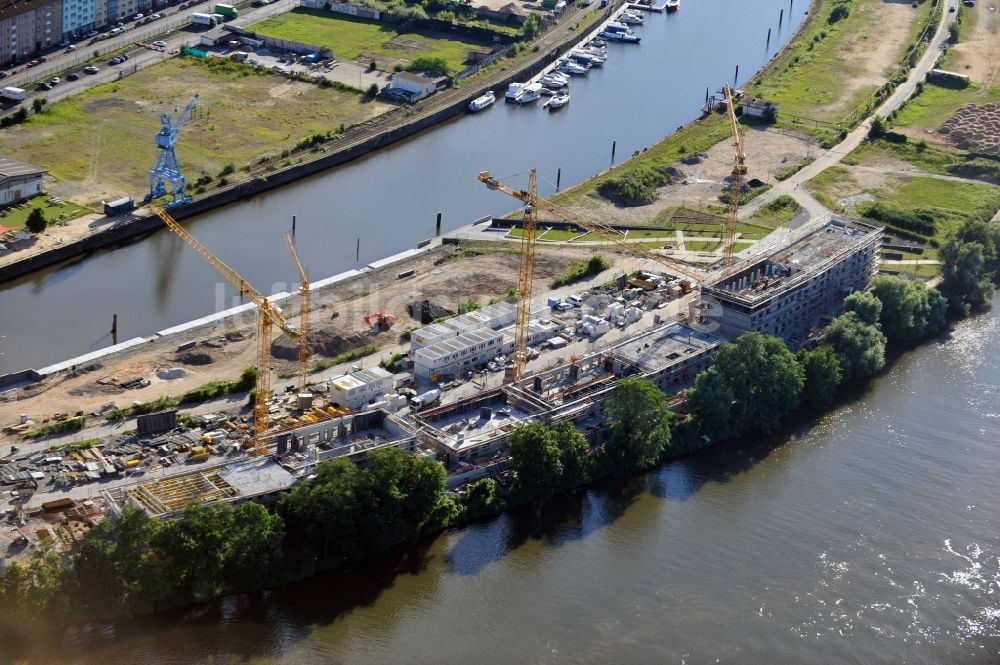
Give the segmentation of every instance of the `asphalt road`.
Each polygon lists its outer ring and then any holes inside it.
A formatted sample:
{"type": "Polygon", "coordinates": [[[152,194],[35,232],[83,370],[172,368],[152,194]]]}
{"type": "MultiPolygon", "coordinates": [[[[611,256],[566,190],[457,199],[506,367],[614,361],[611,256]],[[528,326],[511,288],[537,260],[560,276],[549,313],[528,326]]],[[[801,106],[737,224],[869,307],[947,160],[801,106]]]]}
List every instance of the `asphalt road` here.
{"type": "MultiPolygon", "coordinates": [[[[126,24],[126,32],[107,40],[88,45],[88,40],[81,40],[73,52],[60,51],[48,56],[48,62],[27,70],[23,64],[16,67],[18,73],[1,80],[0,85],[25,88],[29,97],[21,104],[5,105],[0,112],[0,117],[14,112],[22,106],[29,107],[36,97],[53,102],[83,91],[95,85],[117,80],[170,57],[184,45],[197,46],[200,31],[184,31],[167,38],[163,36],[188,25],[191,12],[206,11],[211,4],[211,0],[180,10],[170,8],[164,12],[164,18],[138,27],[131,23],[126,24]],[[131,59],[118,66],[109,65],[104,55],[137,43],[149,44],[158,40],[166,41],[167,47],[161,51],[136,47],[128,52],[131,59]],[[81,74],[77,81],[65,81],[65,74],[71,71],[79,72],[88,64],[93,64],[101,70],[95,75],[81,74]],[[38,81],[48,80],[59,75],[64,80],[50,91],[36,90],[38,81]],[[99,60],[93,63],[95,51],[99,53],[99,60]]],[[[262,8],[242,8],[239,23],[256,22],[289,10],[298,4],[297,0],[279,0],[262,8]]]]}

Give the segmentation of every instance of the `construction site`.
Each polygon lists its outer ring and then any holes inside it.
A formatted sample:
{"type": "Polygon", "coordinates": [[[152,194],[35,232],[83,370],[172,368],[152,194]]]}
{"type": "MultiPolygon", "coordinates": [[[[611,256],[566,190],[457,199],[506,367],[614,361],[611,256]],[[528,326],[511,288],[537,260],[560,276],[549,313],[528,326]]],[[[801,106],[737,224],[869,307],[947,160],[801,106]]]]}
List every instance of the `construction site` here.
{"type": "MultiPolygon", "coordinates": [[[[837,311],[846,292],[864,289],[875,272],[882,229],[842,216],[827,215],[793,230],[779,229],[747,251],[733,252],[739,197],[746,172],[739,125],[731,113],[736,153],[730,185],[732,193],[722,260],[711,266],[692,266],[646,244],[629,242],[619,230],[563,209],[538,196],[534,170],[525,189],[511,188],[484,171],[478,180],[523,204],[520,239],[505,242],[517,262],[516,286],[505,297],[458,316],[434,317],[430,301],[407,301],[406,310],[425,326],[405,331],[403,346],[385,362],[353,360],[346,368],[318,378],[311,365],[315,332],[314,293],[327,286],[341,292],[339,277],[311,284],[290,236],[285,238],[300,281],[297,316],[278,305],[288,297],[266,296],[158,207],[159,218],[247,299],[237,314],[256,313],[255,332],[231,338],[256,358],[252,404],[210,402],[212,410],[179,414],[177,407],[139,414],[135,430],[110,436],[100,433],[71,445],[14,447],[0,465],[0,479],[14,488],[10,518],[31,530],[40,518],[64,527],[56,533],[72,549],[74,535],[104,516],[132,506],[162,519],[176,516],[192,505],[254,501],[267,503],[311,475],[321,462],[342,457],[364,466],[372,451],[391,446],[439,460],[449,472],[448,488],[508,470],[508,443],[518,427],[531,423],[572,422],[596,447],[607,430],[602,407],[621,379],[640,375],[667,393],[672,408],[683,410],[681,390],[692,385],[721,345],[748,331],[775,334],[795,348],[804,347],[837,311]],[[613,252],[622,262],[589,277],[585,283],[541,292],[534,287],[539,213],[558,218],[602,240],[599,249],[613,252]],[[280,330],[293,371],[283,392],[272,391],[273,328],[280,330]]],[[[401,269],[421,251],[370,266],[372,276],[396,270],[395,278],[368,302],[396,302],[415,270],[401,269]]],[[[382,307],[359,318],[375,338],[391,329],[399,317],[382,307]]],[[[9,434],[24,434],[33,426],[25,415],[20,424],[7,428],[9,434]]],[[[24,531],[11,531],[22,548],[32,541],[24,531]]],[[[9,543],[8,554],[17,556],[17,543],[9,543]]],[[[182,342],[176,351],[189,350],[194,343],[182,342]]],[[[76,364],[59,371],[80,372],[76,364]]]]}

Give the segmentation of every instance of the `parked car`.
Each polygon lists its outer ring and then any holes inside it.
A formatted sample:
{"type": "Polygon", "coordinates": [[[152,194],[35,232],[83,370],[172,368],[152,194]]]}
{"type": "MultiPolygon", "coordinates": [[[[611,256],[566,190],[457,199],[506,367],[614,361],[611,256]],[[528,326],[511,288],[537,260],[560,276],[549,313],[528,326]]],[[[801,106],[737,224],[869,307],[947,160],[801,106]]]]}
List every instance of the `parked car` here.
{"type": "Polygon", "coordinates": [[[167,46],[165,42],[161,40],[157,40],[152,43],[153,46],[159,48],[166,48],[166,45],[167,46]]]}
{"type": "Polygon", "coordinates": [[[121,55],[121,57],[123,61],[127,61],[129,58],[130,57],[129,54],[125,53],[121,55]]]}
{"type": "Polygon", "coordinates": [[[52,89],[52,87],[48,82],[42,81],[37,85],[37,89],[40,90],[44,91],[48,91],[52,89]]]}
{"type": "Polygon", "coordinates": [[[71,52],[76,50],[78,46],[71,44],[67,46],[66,47],[66,52],[71,52]]]}
{"type": "Polygon", "coordinates": [[[38,62],[41,63],[46,62],[47,60],[47,56],[41,55],[40,57],[39,55],[38,62]]]}
{"type": "Polygon", "coordinates": [[[162,16],[162,15],[158,13],[157,14],[153,14],[150,18],[150,20],[157,20],[163,17],[162,16]]]}
{"type": "Polygon", "coordinates": [[[0,79],[6,78],[9,74],[6,72],[0,71],[0,79]]]}
{"type": "Polygon", "coordinates": [[[33,60],[26,64],[28,68],[34,67],[40,64],[41,60],[33,60]]]}
{"type": "Polygon", "coordinates": [[[143,18],[143,14],[140,13],[133,16],[132,16],[130,20],[135,21],[136,21],[143,18]]]}
{"type": "Polygon", "coordinates": [[[48,81],[51,86],[55,86],[58,85],[61,81],[60,77],[54,77],[48,81]]]}
{"type": "Polygon", "coordinates": [[[71,73],[70,73],[66,75],[67,80],[72,81],[78,80],[80,77],[79,73],[75,72],[71,73]]]}
{"type": "Polygon", "coordinates": [[[98,73],[99,69],[95,66],[91,65],[87,65],[83,70],[86,74],[94,74],[98,73]]]}
{"type": "Polygon", "coordinates": [[[116,56],[112,58],[108,61],[109,66],[110,65],[119,65],[122,61],[120,57],[116,56]]]}

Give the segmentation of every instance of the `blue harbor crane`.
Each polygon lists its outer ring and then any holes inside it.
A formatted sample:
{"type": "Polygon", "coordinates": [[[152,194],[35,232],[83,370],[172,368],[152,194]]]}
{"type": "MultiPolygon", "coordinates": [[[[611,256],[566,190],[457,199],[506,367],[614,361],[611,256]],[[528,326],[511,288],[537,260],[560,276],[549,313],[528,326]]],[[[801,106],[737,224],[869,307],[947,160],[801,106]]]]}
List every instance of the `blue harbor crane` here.
{"type": "Polygon", "coordinates": [[[167,183],[169,183],[172,199],[166,204],[167,208],[187,203],[191,201],[185,190],[185,180],[176,156],[175,147],[179,133],[187,121],[191,118],[198,101],[198,96],[196,93],[175,120],[170,113],[160,115],[161,129],[155,137],[156,146],[159,150],[159,157],[155,166],[150,172],[150,190],[146,197],[147,201],[168,194],[167,183]]]}

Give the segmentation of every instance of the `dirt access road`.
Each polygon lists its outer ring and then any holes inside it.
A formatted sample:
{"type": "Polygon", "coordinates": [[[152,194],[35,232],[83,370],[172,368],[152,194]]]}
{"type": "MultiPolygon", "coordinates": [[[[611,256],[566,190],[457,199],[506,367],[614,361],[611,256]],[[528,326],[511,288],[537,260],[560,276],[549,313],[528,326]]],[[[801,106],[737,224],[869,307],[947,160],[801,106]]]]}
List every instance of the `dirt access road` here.
{"type": "Polygon", "coordinates": [[[957,6],[958,0],[947,0],[945,8],[938,26],[925,51],[915,67],[910,71],[908,77],[873,114],[868,117],[841,142],[823,153],[813,162],[786,180],[778,184],[740,209],[740,216],[745,218],[752,215],[764,206],[782,195],[791,195],[803,206],[812,205],[809,201],[812,197],[802,191],[800,185],[840,162],[844,156],[856,149],[867,138],[874,117],[884,118],[897,109],[914,94],[918,82],[923,81],[928,72],[933,68],[948,40],[948,27],[957,14],[949,10],[957,6]]]}

